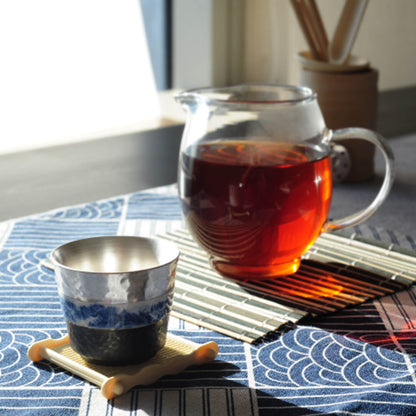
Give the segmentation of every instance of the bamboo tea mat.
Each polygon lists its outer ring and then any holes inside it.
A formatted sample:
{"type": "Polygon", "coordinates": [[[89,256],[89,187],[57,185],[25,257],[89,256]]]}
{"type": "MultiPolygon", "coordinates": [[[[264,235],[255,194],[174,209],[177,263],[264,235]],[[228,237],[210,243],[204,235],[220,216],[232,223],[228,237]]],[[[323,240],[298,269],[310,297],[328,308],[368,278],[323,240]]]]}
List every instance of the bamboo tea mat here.
{"type": "Polygon", "coordinates": [[[416,253],[393,245],[387,246],[380,242],[351,237],[338,233],[326,233],[321,235],[310,250],[303,257],[301,266],[296,274],[270,280],[252,281],[235,281],[221,276],[210,267],[207,254],[197,245],[187,231],[182,229],[160,236],[176,243],[182,252],[177,270],[174,301],[172,315],[198,325],[250,343],[268,336],[274,336],[294,324],[307,315],[318,315],[332,312],[405,289],[411,286],[416,279],[416,253]]]}

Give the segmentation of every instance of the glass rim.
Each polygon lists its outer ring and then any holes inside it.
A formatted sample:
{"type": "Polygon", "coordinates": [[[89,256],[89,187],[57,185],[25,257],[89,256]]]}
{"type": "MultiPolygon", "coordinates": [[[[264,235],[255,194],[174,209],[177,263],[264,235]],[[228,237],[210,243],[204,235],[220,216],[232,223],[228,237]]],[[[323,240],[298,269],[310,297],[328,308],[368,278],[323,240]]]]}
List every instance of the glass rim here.
{"type": "Polygon", "coordinates": [[[311,88],[299,85],[271,84],[263,83],[245,83],[241,84],[234,84],[229,86],[215,87],[206,87],[190,89],[176,95],[176,99],[180,102],[200,100],[204,101],[208,104],[215,105],[235,105],[239,106],[246,105],[296,104],[308,102],[315,100],[318,95],[311,88]],[[245,98],[238,98],[230,97],[231,94],[235,94],[239,91],[242,93],[258,93],[259,95],[263,92],[276,97],[271,99],[245,98]],[[278,98],[279,94],[282,97],[278,98]]]}

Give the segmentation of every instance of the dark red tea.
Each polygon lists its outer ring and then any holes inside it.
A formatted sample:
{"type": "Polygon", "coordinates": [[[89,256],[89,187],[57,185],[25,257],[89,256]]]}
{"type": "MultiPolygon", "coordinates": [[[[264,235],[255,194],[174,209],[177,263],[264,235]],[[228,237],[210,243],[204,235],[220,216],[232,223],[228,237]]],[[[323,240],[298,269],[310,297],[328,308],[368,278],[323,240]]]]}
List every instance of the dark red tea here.
{"type": "Polygon", "coordinates": [[[264,141],[247,141],[230,140],[206,142],[189,148],[183,153],[181,165],[183,175],[180,185],[181,203],[188,227],[195,238],[210,253],[213,266],[224,275],[241,278],[266,278],[295,272],[299,266],[299,258],[313,243],[320,233],[326,221],[330,205],[332,184],[330,156],[326,154],[317,154],[312,147],[264,141]]]}

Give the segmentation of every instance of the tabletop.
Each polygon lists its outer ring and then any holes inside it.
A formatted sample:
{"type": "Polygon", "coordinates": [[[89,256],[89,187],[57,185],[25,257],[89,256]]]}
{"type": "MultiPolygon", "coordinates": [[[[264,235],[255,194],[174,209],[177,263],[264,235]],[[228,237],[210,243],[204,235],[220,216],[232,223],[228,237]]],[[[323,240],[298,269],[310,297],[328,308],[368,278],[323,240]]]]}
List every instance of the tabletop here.
{"type": "MultiPolygon", "coordinates": [[[[107,400],[101,395],[99,388],[47,361],[32,363],[27,357],[28,347],[35,342],[48,338],[59,338],[67,333],[60,306],[53,272],[41,265],[54,247],[71,240],[98,235],[163,235],[183,228],[176,187],[170,185],[63,208],[0,223],[0,414],[9,415],[222,415],[308,415],[331,414],[360,415],[393,415],[416,414],[416,322],[416,291],[413,287],[342,310],[309,318],[257,343],[249,343],[172,316],[169,323],[169,332],[199,343],[214,341],[219,345],[219,353],[215,361],[198,367],[191,367],[179,374],[164,377],[151,386],[138,386],[118,398],[107,400]]],[[[354,228],[353,232],[412,250],[416,248],[412,237],[364,224],[354,228]]]]}

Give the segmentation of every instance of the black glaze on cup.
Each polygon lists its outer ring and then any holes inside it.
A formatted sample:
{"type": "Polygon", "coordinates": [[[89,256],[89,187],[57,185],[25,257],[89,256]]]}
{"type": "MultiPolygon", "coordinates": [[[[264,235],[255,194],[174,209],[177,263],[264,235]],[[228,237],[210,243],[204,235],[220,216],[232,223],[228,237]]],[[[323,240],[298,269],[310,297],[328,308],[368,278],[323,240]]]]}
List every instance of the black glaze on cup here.
{"type": "Polygon", "coordinates": [[[105,365],[116,365],[137,364],[146,361],[152,357],[165,345],[168,321],[168,314],[163,319],[153,324],[137,328],[123,329],[112,329],[90,328],[76,325],[67,320],[68,332],[72,348],[78,353],[87,361],[94,364],[105,365]]]}

